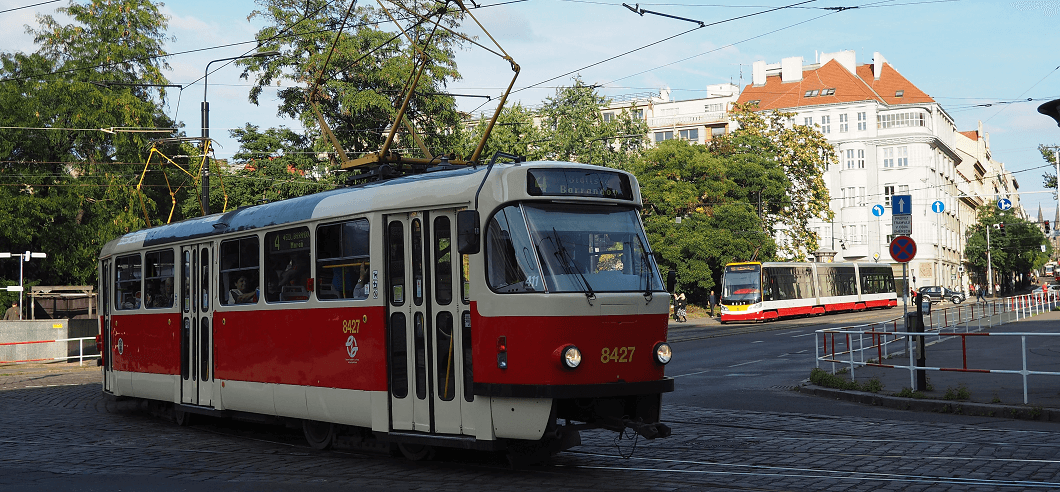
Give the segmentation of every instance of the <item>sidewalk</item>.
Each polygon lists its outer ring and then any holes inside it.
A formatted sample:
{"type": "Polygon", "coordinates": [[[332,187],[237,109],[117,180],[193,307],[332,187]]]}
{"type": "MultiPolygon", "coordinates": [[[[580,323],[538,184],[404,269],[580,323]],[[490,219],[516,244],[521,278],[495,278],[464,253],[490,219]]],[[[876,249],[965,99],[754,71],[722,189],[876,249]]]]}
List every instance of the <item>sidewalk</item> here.
{"type": "MultiPolygon", "coordinates": [[[[854,366],[854,380],[862,384],[875,379],[883,384],[883,390],[877,393],[831,389],[811,384],[799,387],[799,392],[902,409],[950,413],[1060,421],[1060,376],[1027,375],[1027,403],[1024,404],[1024,375],[932,370],[926,371],[928,385],[921,398],[899,397],[893,395],[913,387],[909,369],[862,366],[854,366]]],[[[1023,370],[1023,342],[1019,336],[968,336],[963,347],[960,337],[949,338],[927,337],[926,367],[949,368],[1023,370]]],[[[1060,336],[1027,336],[1026,341],[1026,370],[1060,372],[1060,336]]],[[[988,329],[984,328],[984,333],[1060,333],[1060,311],[1052,311],[988,329]]],[[[908,355],[904,353],[884,359],[883,364],[908,365],[908,355]]],[[[821,362],[821,369],[832,373],[833,364],[821,362]]],[[[835,369],[849,369],[849,365],[836,363],[835,369]]],[[[850,372],[838,375],[850,381],[850,372]]],[[[896,345],[890,350],[892,354],[901,350],[896,345]]]]}
{"type": "Polygon", "coordinates": [[[75,362],[6,364],[0,365],[0,391],[24,388],[98,383],[102,385],[102,374],[95,360],[86,361],[81,367],[75,362]]]}

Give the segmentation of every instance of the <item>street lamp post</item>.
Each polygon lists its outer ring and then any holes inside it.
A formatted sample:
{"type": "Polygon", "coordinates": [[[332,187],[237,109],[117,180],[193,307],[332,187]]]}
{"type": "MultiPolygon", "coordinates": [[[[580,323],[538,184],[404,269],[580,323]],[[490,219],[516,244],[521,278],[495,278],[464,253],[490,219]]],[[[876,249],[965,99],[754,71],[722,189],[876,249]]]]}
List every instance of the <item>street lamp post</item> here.
{"type": "MultiPolygon", "coordinates": [[[[1060,99],[1056,99],[1045,103],[1038,107],[1038,112],[1054,119],[1060,127],[1060,99]]],[[[1058,210],[1060,210],[1060,149],[1054,148],[1057,182],[1057,202],[1058,210]]]]}
{"type": "Polygon", "coordinates": [[[16,253],[4,252],[0,253],[0,259],[7,258],[18,257],[20,261],[19,285],[17,288],[13,286],[8,286],[7,291],[17,290],[19,293],[19,320],[22,320],[23,312],[23,297],[24,287],[23,285],[24,263],[28,261],[32,258],[45,258],[47,257],[46,253],[25,251],[24,253],[16,253]]]}
{"type": "Polygon", "coordinates": [[[207,95],[209,68],[212,63],[222,61],[229,61],[238,59],[268,57],[280,54],[280,51],[267,51],[253,54],[217,59],[211,61],[207,63],[203,78],[204,86],[204,97],[201,106],[201,129],[202,145],[204,157],[202,175],[202,193],[203,215],[209,215],[209,158],[207,154],[207,143],[209,139],[209,104],[207,100],[207,95]]]}

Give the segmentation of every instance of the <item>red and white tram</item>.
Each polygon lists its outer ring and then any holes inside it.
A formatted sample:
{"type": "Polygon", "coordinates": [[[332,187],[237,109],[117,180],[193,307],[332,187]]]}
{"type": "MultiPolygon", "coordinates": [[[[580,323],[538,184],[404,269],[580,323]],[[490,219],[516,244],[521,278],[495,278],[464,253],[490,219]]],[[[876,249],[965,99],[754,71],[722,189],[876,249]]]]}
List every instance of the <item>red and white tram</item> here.
{"type": "Polygon", "coordinates": [[[720,322],[741,321],[761,321],[793,316],[814,315],[846,311],[858,311],[874,308],[891,308],[898,304],[891,266],[872,263],[847,263],[747,262],[726,264],[722,277],[721,312],[720,322]]]}
{"type": "Polygon", "coordinates": [[[663,370],[671,355],[666,339],[669,298],[651,254],[638,213],[642,201],[635,177],[613,169],[570,163],[538,162],[444,169],[240,209],[131,233],[108,243],[100,254],[102,389],[108,395],[151,400],[171,408],[179,424],[194,414],[274,416],[301,424],[312,446],[326,448],[341,434],[397,448],[411,458],[422,458],[438,447],[512,451],[537,457],[578,445],[580,428],[632,429],[648,438],[669,436],[669,428],[660,422],[661,395],[675,387],[663,370]]]}

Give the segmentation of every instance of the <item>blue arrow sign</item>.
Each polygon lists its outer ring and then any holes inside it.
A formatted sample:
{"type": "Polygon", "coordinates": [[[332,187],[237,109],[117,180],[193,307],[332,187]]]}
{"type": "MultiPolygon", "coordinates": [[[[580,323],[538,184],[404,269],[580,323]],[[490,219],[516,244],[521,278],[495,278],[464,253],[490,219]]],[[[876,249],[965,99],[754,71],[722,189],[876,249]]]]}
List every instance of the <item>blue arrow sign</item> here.
{"type": "Polygon", "coordinates": [[[997,206],[1000,210],[1004,211],[1008,210],[1012,208],[1012,202],[1006,198],[1002,198],[997,202],[997,206]]]}
{"type": "Polygon", "coordinates": [[[912,213],[911,206],[912,202],[911,195],[894,195],[892,198],[892,214],[897,215],[908,215],[912,213]]]}
{"type": "Polygon", "coordinates": [[[932,210],[936,213],[941,213],[945,210],[945,206],[943,202],[939,200],[936,200],[936,201],[932,203],[932,210]]]}
{"type": "Polygon", "coordinates": [[[880,217],[884,214],[885,210],[883,206],[878,204],[877,204],[872,207],[872,212],[874,216],[880,217]]]}

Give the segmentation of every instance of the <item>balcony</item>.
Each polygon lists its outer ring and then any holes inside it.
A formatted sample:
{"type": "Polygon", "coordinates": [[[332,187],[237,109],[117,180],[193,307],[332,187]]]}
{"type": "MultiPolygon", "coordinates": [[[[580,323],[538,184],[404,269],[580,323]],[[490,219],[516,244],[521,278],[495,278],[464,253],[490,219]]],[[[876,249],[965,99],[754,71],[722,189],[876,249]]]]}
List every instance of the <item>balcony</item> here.
{"type": "Polygon", "coordinates": [[[713,112],[711,113],[701,113],[647,118],[647,124],[650,128],[669,127],[718,123],[727,123],[727,112],[713,112]]]}

